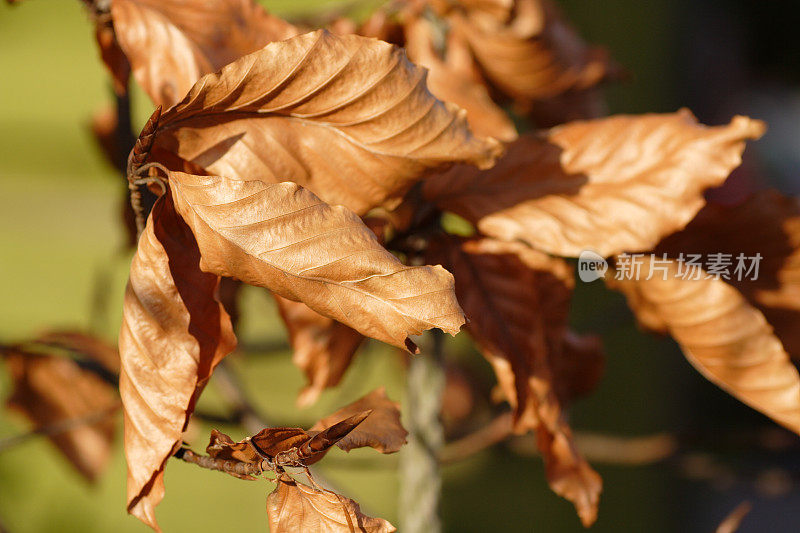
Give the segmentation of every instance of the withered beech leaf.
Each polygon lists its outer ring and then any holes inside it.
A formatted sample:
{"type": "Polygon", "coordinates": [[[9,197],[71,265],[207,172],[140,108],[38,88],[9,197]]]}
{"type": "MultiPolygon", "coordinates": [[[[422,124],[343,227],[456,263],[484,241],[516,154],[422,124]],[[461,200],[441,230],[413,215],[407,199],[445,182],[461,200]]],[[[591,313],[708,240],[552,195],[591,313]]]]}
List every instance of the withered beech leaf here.
{"type": "Polygon", "coordinates": [[[623,116],[570,123],[536,135],[525,135],[510,145],[506,154],[494,168],[482,172],[465,166],[456,167],[425,183],[425,195],[429,200],[474,222],[482,233],[505,240],[522,240],[539,249],[558,255],[577,257],[582,250],[591,249],[606,257],[619,253],[650,250],[663,237],[683,228],[704,205],[703,190],[723,183],[733,169],[740,164],[746,140],[758,138],[765,130],[762,122],[738,116],[727,126],[707,127],[699,124],[689,111],[682,110],[676,113],[623,116]]]}
{"type": "Polygon", "coordinates": [[[202,75],[215,71],[244,55],[254,52],[272,41],[285,39],[297,34],[298,30],[289,23],[269,14],[253,0],[112,0],[111,13],[116,36],[132,67],[134,76],[156,105],[170,106],[179,101],[202,75]]]}
{"type": "Polygon", "coordinates": [[[390,523],[382,519],[370,517],[362,513],[358,504],[353,500],[329,491],[320,491],[296,481],[284,474],[277,481],[277,488],[267,497],[267,508],[270,530],[274,533],[301,533],[305,532],[340,533],[362,532],[367,533],[387,533],[397,531],[390,523]]]}
{"type": "MultiPolygon", "coordinates": [[[[629,300],[634,312],[638,312],[638,302],[643,302],[649,307],[648,312],[657,314],[671,335],[680,345],[689,362],[704,376],[743,402],[758,410],[795,432],[800,434],[800,376],[761,312],[752,306],[735,288],[718,279],[705,279],[707,274],[701,270],[699,279],[681,279],[678,260],[659,260],[658,268],[650,279],[642,275],[638,280],[626,278],[609,280],[611,287],[629,285],[628,293],[635,290],[639,299],[629,300]]],[[[641,267],[644,272],[650,272],[651,257],[645,254],[641,259],[641,267]]]]}
{"type": "Polygon", "coordinates": [[[6,399],[6,404],[24,415],[38,428],[55,429],[59,424],[65,429],[49,435],[50,440],[87,481],[94,482],[104,472],[110,458],[115,431],[114,419],[111,415],[118,410],[119,401],[114,387],[94,372],[83,368],[71,358],[32,353],[20,348],[0,348],[13,388],[11,395],[6,399]]]}
{"type": "Polygon", "coordinates": [[[406,441],[408,433],[402,425],[400,419],[400,405],[387,397],[384,387],[380,387],[353,403],[318,421],[310,430],[315,431],[322,431],[358,413],[368,410],[372,411],[369,417],[346,436],[337,442],[337,446],[346,451],[356,448],[370,446],[383,453],[393,453],[398,451],[406,441]]]}
{"type": "Polygon", "coordinates": [[[172,171],[169,181],[176,208],[191,228],[196,238],[202,255],[201,264],[204,270],[266,288],[285,298],[303,302],[315,311],[349,326],[363,334],[405,349],[415,350],[408,335],[417,335],[430,328],[439,328],[454,335],[465,321],[454,295],[452,276],[440,266],[406,267],[378,243],[375,236],[354,213],[341,206],[331,207],[310,192],[293,183],[267,184],[257,180],[244,181],[214,176],[196,176],[172,171]]]}
{"type": "Polygon", "coordinates": [[[326,388],[336,386],[342,378],[364,338],[359,332],[337,321],[319,314],[301,302],[297,302],[274,295],[280,314],[287,328],[289,339],[293,349],[292,362],[304,372],[308,383],[297,397],[297,405],[304,407],[312,405],[326,388]]]}
{"type": "Polygon", "coordinates": [[[720,256],[722,260],[730,263],[727,282],[738,289],[752,305],[762,312],[792,359],[800,359],[800,247],[800,205],[796,199],[786,197],[775,191],[764,191],[737,205],[728,206],[713,204],[706,206],[684,230],[669,237],[660,243],[656,250],[657,256],[666,253],[672,258],[687,257],[691,254],[700,254],[704,258],[710,258],[712,254],[727,254],[727,258],[720,256]],[[757,262],[758,272],[748,271],[757,262]]]}
{"type": "Polygon", "coordinates": [[[567,329],[562,340],[562,349],[559,356],[551,358],[552,370],[554,377],[554,385],[556,394],[562,405],[567,405],[577,398],[587,395],[595,389],[602,377],[605,365],[605,356],[603,352],[601,337],[593,335],[579,335],[567,329]]]}
{"type": "Polygon", "coordinates": [[[308,466],[322,459],[329,449],[354,430],[371,414],[372,410],[362,410],[331,425],[320,431],[305,430],[293,427],[268,427],[258,433],[235,443],[228,435],[212,429],[211,440],[205,451],[213,458],[248,463],[260,463],[266,458],[280,466],[308,466]]]}
{"type": "Polygon", "coordinates": [[[550,98],[570,90],[587,88],[596,85],[605,78],[609,71],[609,61],[604,51],[587,46],[564,19],[555,3],[549,0],[514,0],[512,17],[506,20],[484,10],[467,9],[465,14],[455,12],[450,18],[452,25],[468,39],[473,53],[486,75],[496,87],[510,97],[522,103],[550,98]]]}
{"type": "Polygon", "coordinates": [[[126,289],[119,343],[121,362],[120,391],[125,411],[125,450],[128,466],[128,511],[153,528],[158,529],[154,509],[164,495],[163,471],[166,461],[180,447],[181,436],[196,401],[217,363],[234,349],[236,342],[228,316],[214,296],[220,278],[200,270],[200,254],[191,232],[174,210],[170,196],[165,195],[154,206],[131,266],[129,283],[126,289]]]}
{"type": "Polygon", "coordinates": [[[453,60],[458,51],[457,47],[466,45],[454,33],[448,38],[447,55],[445,59],[440,58],[434,47],[431,23],[422,17],[405,23],[406,50],[410,59],[415,63],[428,69],[427,85],[431,92],[441,100],[455,104],[465,109],[470,127],[478,135],[489,136],[507,142],[517,139],[516,129],[507,114],[492,101],[486,88],[472,78],[468,68],[463,68],[453,60]]]}
{"type": "Polygon", "coordinates": [[[554,491],[574,504],[584,525],[589,526],[595,521],[602,482],[599,476],[577,452],[556,393],[554,362],[564,354],[563,342],[574,280],[570,267],[562,259],[552,258],[521,243],[508,243],[485,238],[461,239],[448,238],[431,243],[429,261],[439,261],[453,272],[456,280],[456,292],[469,320],[468,329],[493,367],[505,396],[514,408],[514,427],[516,432],[536,431],[538,445],[544,458],[548,480],[554,491]]]}
{"type": "Polygon", "coordinates": [[[120,361],[118,349],[106,341],[96,336],[78,331],[62,330],[54,330],[43,333],[36,338],[35,342],[60,348],[83,355],[97,363],[108,372],[119,373],[120,369],[120,361]]]}
{"type": "Polygon", "coordinates": [[[267,183],[293,181],[307,188],[327,202],[344,205],[359,214],[381,205],[393,207],[427,169],[440,168],[455,162],[468,162],[487,168],[501,151],[498,141],[476,137],[469,131],[463,111],[434,99],[425,85],[425,70],[407,61],[403,50],[383,42],[354,35],[338,36],[322,30],[269,45],[201,79],[181,102],[163,114],[154,148],[174,153],[212,173],[238,179],[257,179],[267,183]]]}

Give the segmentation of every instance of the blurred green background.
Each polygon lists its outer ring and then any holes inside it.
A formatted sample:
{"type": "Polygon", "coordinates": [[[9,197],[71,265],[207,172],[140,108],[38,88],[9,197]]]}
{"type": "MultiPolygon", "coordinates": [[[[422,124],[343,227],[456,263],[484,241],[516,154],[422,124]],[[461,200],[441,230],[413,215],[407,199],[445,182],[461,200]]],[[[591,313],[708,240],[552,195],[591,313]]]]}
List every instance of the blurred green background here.
{"type": "MultiPolygon", "coordinates": [[[[128,263],[119,217],[121,178],[104,162],[87,128],[93,111],[113,102],[108,80],[99,60],[90,24],[79,2],[66,0],[29,0],[16,7],[0,6],[0,342],[13,342],[55,327],[92,329],[113,340],[116,336],[128,263]],[[105,307],[92,298],[97,292],[111,294],[105,307]]],[[[795,531],[800,529],[796,476],[798,457],[755,452],[749,455],[716,446],[714,432],[747,431],[770,423],[701,380],[671,343],[638,333],[622,300],[596,285],[579,285],[572,319],[576,330],[602,332],[608,357],[605,379],[592,397],[579,401],[571,414],[574,429],[631,437],[661,432],[711,432],[692,459],[706,465],[725,464],[734,477],[711,476],[711,481],[686,479],[686,464],[676,460],[646,466],[596,465],[605,482],[596,532],[647,531],[709,531],[744,498],[757,504],[741,531],[795,531]],[[788,475],[789,489],[778,491],[759,490],[759,477],[764,471],[788,475]]],[[[686,39],[690,3],[663,0],[598,2],[570,0],[561,3],[590,41],[607,45],[612,55],[633,74],[629,80],[607,91],[613,112],[671,111],[698,100],[682,54],[697,43],[686,39]]],[[[119,439],[112,466],[96,487],[89,487],[42,438],[0,453],[0,524],[10,532],[145,531],[146,527],[124,513],[125,466],[119,439]]],[[[540,460],[499,447],[444,469],[442,516],[446,531],[582,531],[571,505],[548,491],[540,460]]],[[[276,422],[303,425],[384,383],[393,399],[402,399],[402,361],[392,352],[374,344],[359,355],[340,388],[325,393],[315,408],[299,411],[293,403],[304,381],[293,365],[276,312],[262,290],[246,291],[242,342],[251,354],[233,356],[234,366],[244,378],[264,414],[276,422]],[[268,353],[259,347],[277,346],[268,353]]],[[[167,496],[157,512],[164,531],[246,531],[266,529],[265,496],[272,486],[264,482],[245,482],[174,461],[167,466],[167,496]]],[[[318,469],[369,513],[397,522],[397,458],[366,451],[333,451],[318,469]]],[[[264,3],[270,10],[285,15],[307,13],[328,4],[311,0],[280,0],[264,3]]],[[[0,440],[29,428],[23,419],[0,409],[0,440]]],[[[135,125],[139,128],[153,108],[139,91],[133,94],[135,125]]],[[[490,383],[490,370],[477,353],[467,353],[471,366],[490,383]]],[[[216,405],[213,383],[200,403],[212,411],[216,405]]],[[[203,448],[209,427],[198,428],[195,448],[203,448]]],[[[9,394],[9,384],[4,372],[0,372],[0,397],[9,394]]],[[[462,352],[464,343],[450,343],[449,353],[462,352]]],[[[701,106],[712,121],[721,111],[701,106]]],[[[244,436],[234,428],[222,428],[238,439],[244,436]]]]}

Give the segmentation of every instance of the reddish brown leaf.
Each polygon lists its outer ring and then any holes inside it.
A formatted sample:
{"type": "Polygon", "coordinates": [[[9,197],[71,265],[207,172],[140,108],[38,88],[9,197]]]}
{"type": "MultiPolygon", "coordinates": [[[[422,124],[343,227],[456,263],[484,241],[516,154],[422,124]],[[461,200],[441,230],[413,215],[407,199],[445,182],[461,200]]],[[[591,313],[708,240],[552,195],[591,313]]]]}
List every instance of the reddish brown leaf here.
{"type": "Polygon", "coordinates": [[[114,91],[119,96],[125,95],[128,90],[128,84],[131,71],[131,67],[125,54],[120,47],[116,37],[112,21],[106,17],[104,18],[98,18],[96,22],[95,35],[102,60],[111,75],[114,91]]]}
{"type": "Polygon", "coordinates": [[[605,257],[619,253],[650,250],[663,237],[684,227],[706,203],[702,195],[705,189],[721,184],[740,162],[746,139],[758,138],[764,131],[764,123],[738,116],[727,126],[709,127],[701,126],[687,110],[672,114],[612,117],[607,119],[571,123],[548,131],[539,136],[527,135],[511,144],[507,153],[494,168],[485,171],[459,166],[425,183],[425,195],[431,201],[470,220],[485,234],[505,240],[522,240],[537,248],[557,255],[578,256],[582,250],[593,249],[605,257]]]}
{"type": "MultiPolygon", "coordinates": [[[[635,291],[637,299],[629,300],[634,312],[638,312],[641,303],[646,304],[648,312],[656,316],[680,345],[689,362],[707,378],[743,402],[760,411],[793,431],[800,433],[800,376],[761,312],[749,304],[738,291],[720,279],[705,279],[707,273],[700,271],[700,279],[682,279],[679,275],[679,263],[669,259],[665,264],[658,264],[665,269],[650,278],[609,280],[611,287],[628,286],[627,294],[635,291]]],[[[649,272],[651,259],[647,254],[640,258],[642,271],[649,272]]]]}
{"type": "Polygon", "coordinates": [[[22,348],[0,348],[13,386],[13,392],[6,402],[8,406],[22,413],[39,429],[49,436],[50,440],[78,471],[83,476],[90,482],[95,482],[105,469],[110,458],[115,431],[115,424],[112,415],[119,408],[119,401],[114,387],[95,373],[80,366],[72,359],[29,352],[22,348]]]}
{"type": "Polygon", "coordinates": [[[219,277],[200,271],[200,253],[189,229],[175,212],[170,197],[166,196],[156,203],[140,241],[131,268],[130,279],[126,291],[119,345],[122,364],[120,391],[125,409],[125,448],[128,465],[128,511],[157,530],[154,508],[164,496],[163,471],[166,461],[180,446],[181,436],[196,401],[217,363],[235,347],[235,339],[228,316],[214,296],[219,277]]]}
{"type": "Polygon", "coordinates": [[[415,63],[428,69],[427,86],[438,99],[458,105],[466,111],[470,127],[478,135],[493,137],[506,142],[514,141],[517,137],[517,132],[512,122],[505,112],[492,101],[486,88],[472,78],[470,69],[457,63],[457,47],[466,45],[453,33],[448,41],[448,56],[443,60],[434,49],[432,24],[424,18],[419,18],[405,24],[406,38],[406,48],[409,58],[415,63]]]}
{"type": "Polygon", "coordinates": [[[425,87],[425,70],[410,64],[402,50],[386,43],[353,35],[337,36],[322,30],[272,44],[200,79],[183,101],[164,113],[154,148],[172,153],[213,173],[236,179],[256,179],[268,183],[292,181],[306,187],[327,202],[343,205],[362,215],[375,206],[394,207],[413,184],[434,168],[438,169],[455,162],[470,162],[486,168],[502,150],[495,140],[474,137],[469,130],[463,112],[436,100],[425,87]]]}
{"type": "Polygon", "coordinates": [[[577,398],[587,395],[595,389],[602,377],[605,364],[605,358],[600,337],[592,335],[579,335],[567,330],[563,338],[562,350],[560,356],[551,358],[555,392],[562,405],[567,405],[577,398]]]}
{"type": "Polygon", "coordinates": [[[102,368],[110,372],[118,374],[120,370],[120,358],[117,348],[104,340],[92,335],[76,331],[55,330],[44,333],[36,338],[35,342],[57,347],[81,354],[100,364],[102,368]]]}
{"type": "Polygon", "coordinates": [[[111,13],[118,41],[132,65],[135,78],[157,105],[171,106],[180,100],[201,76],[217,70],[240,57],[255,51],[272,41],[285,39],[297,34],[297,30],[290,24],[269,14],[253,0],[114,0],[111,5],[111,13]]]}
{"type": "Polygon", "coordinates": [[[337,321],[326,317],[314,311],[302,302],[296,302],[274,295],[279,311],[288,331],[289,339],[293,349],[293,363],[305,373],[308,384],[298,395],[297,404],[303,407],[314,404],[324,389],[335,386],[339,383],[364,338],[360,333],[337,321]]]}
{"type": "Polygon", "coordinates": [[[330,207],[308,191],[292,183],[266,184],[260,181],[233,180],[222,177],[203,177],[174,172],[170,174],[170,188],[178,211],[192,229],[202,254],[201,266],[204,270],[267,288],[285,298],[303,302],[315,311],[349,326],[363,334],[402,348],[416,349],[408,338],[434,326],[455,335],[463,323],[463,316],[454,295],[452,276],[441,267],[406,267],[379,244],[374,235],[355,214],[342,207],[330,207]]]}
{"type": "Polygon", "coordinates": [[[320,491],[295,481],[285,474],[278,479],[276,489],[267,497],[267,509],[271,533],[298,533],[302,532],[341,533],[363,532],[368,533],[385,533],[397,531],[390,523],[382,519],[369,517],[362,513],[358,504],[350,499],[329,491],[320,491]]]}
{"type": "Polygon", "coordinates": [[[406,441],[408,433],[402,425],[400,419],[400,404],[392,401],[387,397],[384,387],[380,387],[353,403],[318,421],[310,430],[315,431],[324,431],[342,421],[364,411],[371,411],[370,416],[346,436],[337,442],[337,446],[346,451],[356,448],[369,446],[383,453],[393,453],[398,451],[406,441]]]}
{"type": "Polygon", "coordinates": [[[589,526],[595,521],[602,482],[599,476],[578,453],[574,445],[570,428],[565,421],[556,392],[555,374],[553,368],[564,353],[563,342],[573,282],[570,267],[562,260],[549,257],[520,243],[506,243],[489,239],[447,239],[432,243],[428,260],[441,262],[454,272],[457,294],[469,319],[468,329],[493,367],[505,395],[514,408],[514,427],[517,432],[536,430],[538,445],[544,458],[549,482],[555,492],[573,502],[584,525],[589,526]]]}

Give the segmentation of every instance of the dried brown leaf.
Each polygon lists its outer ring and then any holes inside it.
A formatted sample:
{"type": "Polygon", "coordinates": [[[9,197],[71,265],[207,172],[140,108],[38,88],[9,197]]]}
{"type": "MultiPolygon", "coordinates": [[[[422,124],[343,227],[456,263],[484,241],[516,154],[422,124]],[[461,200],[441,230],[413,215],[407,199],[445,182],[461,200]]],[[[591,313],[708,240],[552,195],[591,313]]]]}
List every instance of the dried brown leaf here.
{"type": "Polygon", "coordinates": [[[213,176],[196,176],[175,172],[170,174],[170,186],[177,210],[192,229],[202,254],[201,265],[204,270],[267,288],[282,297],[303,302],[315,311],[349,326],[363,334],[402,348],[415,349],[408,336],[421,334],[425,329],[438,328],[456,335],[464,321],[454,293],[452,276],[441,267],[406,267],[378,243],[375,236],[355,214],[342,207],[331,207],[295,183],[266,184],[258,180],[246,181],[213,176]]]}
{"type": "Polygon", "coordinates": [[[267,13],[259,4],[251,0],[114,0],[111,5],[111,13],[117,38],[121,47],[131,64],[135,78],[157,105],[170,106],[178,102],[201,76],[217,70],[240,57],[255,51],[272,41],[285,39],[297,34],[298,30],[288,23],[267,13]]]}
{"type": "Polygon", "coordinates": [[[95,36],[102,60],[111,75],[112,82],[115,93],[119,96],[125,95],[128,90],[128,84],[131,71],[131,67],[125,54],[117,41],[113,24],[109,19],[97,19],[95,29],[95,36]]]}
{"type": "Polygon", "coordinates": [[[565,420],[557,394],[553,367],[564,352],[563,342],[573,282],[572,271],[563,260],[549,257],[520,243],[507,243],[490,239],[448,239],[432,243],[428,260],[441,262],[454,272],[457,294],[469,320],[468,329],[493,367],[505,396],[514,408],[514,427],[516,432],[537,431],[537,443],[545,461],[548,481],[555,492],[573,502],[584,525],[588,526],[595,521],[602,482],[599,476],[580,455],[575,447],[570,429],[565,420]]]}
{"type": "MultiPolygon", "coordinates": [[[[688,360],[704,376],[743,402],[760,411],[793,431],[800,433],[800,376],[761,312],[751,305],[735,288],[718,279],[680,279],[677,261],[671,260],[663,266],[665,270],[649,278],[609,280],[611,287],[628,285],[648,307],[648,312],[656,314],[681,347],[688,360]]],[[[651,258],[647,254],[640,259],[643,272],[649,272],[651,258]]],[[[629,300],[634,312],[638,312],[637,300],[629,300]]]]}
{"type": "Polygon", "coordinates": [[[739,528],[744,518],[748,515],[752,508],[752,504],[748,501],[744,501],[731,511],[731,512],[719,525],[715,531],[717,533],[735,533],[739,528]]]}
{"type": "Polygon", "coordinates": [[[385,533],[397,531],[390,523],[382,519],[369,517],[362,513],[358,504],[350,499],[329,491],[324,492],[295,481],[288,476],[284,475],[278,479],[278,487],[267,497],[267,507],[270,529],[273,533],[301,533],[313,531],[323,533],[350,533],[355,531],[369,533],[385,533]]]}
{"type": "Polygon", "coordinates": [[[410,59],[415,63],[428,69],[427,85],[433,95],[441,100],[455,104],[465,109],[470,127],[478,135],[489,136],[505,142],[511,142],[517,138],[517,131],[507,114],[492,101],[486,87],[473,79],[469,68],[454,62],[454,57],[458,52],[457,48],[464,45],[455,33],[450,35],[447,48],[448,54],[444,60],[438,55],[434,47],[432,26],[430,22],[422,17],[405,24],[406,50],[410,59]]]}
{"type": "Polygon", "coordinates": [[[762,122],[736,116],[728,126],[708,127],[698,124],[690,112],[683,110],[677,113],[619,116],[599,120],[576,122],[552,129],[540,136],[526,135],[510,145],[507,153],[494,168],[483,172],[461,165],[425,182],[424,193],[429,200],[470,220],[485,234],[505,240],[522,240],[537,248],[557,255],[578,256],[582,250],[593,249],[605,257],[619,253],[650,250],[663,237],[684,227],[706,203],[702,195],[705,189],[720,185],[740,162],[746,139],[758,138],[765,130],[762,122]]]}
{"type": "Polygon", "coordinates": [[[495,140],[474,137],[468,129],[463,111],[437,101],[425,87],[425,70],[411,64],[400,49],[386,43],[353,35],[337,36],[325,31],[318,31],[272,44],[201,79],[184,99],[162,116],[155,147],[198,165],[211,173],[238,179],[257,179],[267,183],[293,181],[307,188],[327,202],[344,205],[359,214],[381,205],[393,208],[412,185],[432,168],[441,168],[455,162],[470,162],[486,168],[502,150],[495,140]]]}
{"type": "Polygon", "coordinates": [[[57,347],[84,355],[101,365],[102,368],[110,372],[118,374],[120,370],[120,360],[119,353],[116,347],[106,341],[95,336],[77,331],[59,330],[53,330],[36,337],[35,342],[57,347]]]}
{"type": "Polygon", "coordinates": [[[510,97],[524,104],[532,101],[548,99],[572,90],[588,88],[598,84],[609,74],[610,67],[607,55],[604,51],[587,46],[563,17],[554,2],[547,0],[516,0],[513,4],[513,11],[510,19],[482,9],[475,9],[469,4],[465,14],[453,13],[450,17],[451,24],[467,38],[474,54],[486,75],[497,88],[510,97]]]}
{"type": "Polygon", "coordinates": [[[346,451],[357,448],[370,446],[383,453],[393,453],[398,451],[406,441],[408,433],[402,425],[400,419],[400,404],[392,401],[387,397],[384,387],[380,387],[353,403],[318,421],[310,430],[315,431],[322,431],[360,412],[371,411],[370,416],[344,438],[338,441],[337,446],[346,451]]]}
{"type": "Polygon", "coordinates": [[[18,411],[27,417],[37,429],[48,430],[60,425],[68,429],[48,435],[51,441],[84,478],[94,483],[105,469],[111,456],[115,425],[112,415],[118,408],[119,401],[114,387],[95,373],[82,367],[72,359],[28,352],[22,348],[8,347],[1,350],[14,389],[6,402],[9,407],[18,411]]]}
{"type": "Polygon", "coordinates": [[[130,279],[126,290],[119,344],[122,366],[120,390],[125,410],[125,449],[128,466],[128,511],[158,531],[154,509],[164,495],[163,470],[167,459],[180,447],[181,436],[196,401],[217,363],[236,346],[229,318],[214,296],[219,280],[218,276],[200,271],[200,253],[190,230],[174,210],[170,196],[166,196],[157,202],[140,239],[138,249],[131,266],[130,279]]]}
{"type": "Polygon", "coordinates": [[[315,403],[324,389],[338,385],[364,338],[360,333],[337,321],[319,314],[303,303],[290,300],[274,295],[279,311],[288,331],[289,339],[293,349],[292,362],[305,373],[308,384],[298,395],[297,402],[299,406],[305,407],[315,403]]]}
{"type": "Polygon", "coordinates": [[[700,254],[707,259],[712,254],[729,254],[730,267],[728,283],[737,288],[753,306],[762,312],[785,348],[794,359],[800,359],[800,255],[800,206],[796,199],[786,197],[775,191],[764,191],[738,205],[728,206],[711,204],[705,207],[684,230],[665,239],[656,249],[657,255],[665,253],[674,258],[679,258],[681,254],[700,254]],[[739,254],[748,259],[744,266],[750,266],[750,258],[760,255],[757,277],[736,272],[739,254]]]}

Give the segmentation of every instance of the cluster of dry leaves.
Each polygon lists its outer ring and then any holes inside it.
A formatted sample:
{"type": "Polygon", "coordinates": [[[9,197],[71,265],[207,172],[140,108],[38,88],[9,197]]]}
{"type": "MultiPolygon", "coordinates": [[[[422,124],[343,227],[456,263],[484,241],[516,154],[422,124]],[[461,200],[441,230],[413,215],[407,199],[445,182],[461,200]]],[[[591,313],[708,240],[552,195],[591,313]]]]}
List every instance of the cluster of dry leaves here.
{"type": "MultiPolygon", "coordinates": [[[[277,487],[267,501],[273,531],[392,531],[387,522],[362,515],[354,501],[293,479],[284,468],[306,468],[334,445],[397,451],[405,438],[396,406],[379,391],[307,430],[273,427],[238,443],[215,431],[205,457],[183,448],[182,434],[216,365],[237,346],[231,319],[235,290],[219,290],[233,280],[268,289],[276,300],[294,348],[294,360],[309,380],[297,403],[312,404],[324,389],[338,384],[365,336],[416,353],[411,337],[434,327],[455,335],[463,324],[495,371],[500,389],[513,410],[514,432],[535,431],[552,490],[571,501],[586,527],[596,520],[602,479],[578,453],[564,411],[573,398],[594,388],[603,363],[597,338],[577,336],[566,324],[575,276],[568,259],[589,248],[608,258],[624,252],[665,252],[676,270],[681,252],[760,253],[764,260],[758,281],[658,279],[609,282],[625,294],[643,327],[672,335],[698,370],[722,388],[795,432],[800,432],[800,379],[789,354],[800,356],[796,325],[800,299],[800,211],[796,202],[773,192],[761,193],[739,206],[705,205],[704,190],[721,185],[740,161],[747,140],[762,136],[764,124],[742,116],[714,128],[699,124],[690,112],[605,117],[597,86],[620,72],[603,51],[584,44],[551,0],[413,0],[389,2],[360,23],[342,17],[325,21],[326,30],[296,26],[269,14],[252,0],[115,0],[91,2],[101,55],[121,95],[131,74],[158,107],[128,158],[128,176],[140,233],[125,298],[117,369],[125,422],[125,448],[128,461],[128,511],[157,530],[154,508],[164,496],[163,469],[172,455],[246,478],[266,470],[275,472],[277,487]],[[472,235],[455,235],[442,228],[442,213],[454,213],[470,223],[472,235]],[[159,195],[144,225],[143,196],[159,195]],[[515,124],[533,124],[531,131],[518,133],[515,124]]],[[[36,368],[49,362],[6,351],[19,390],[13,399],[36,393],[36,368]]],[[[61,443],[67,454],[79,444],[61,443]]],[[[47,415],[29,413],[39,424],[47,415]]]]}

